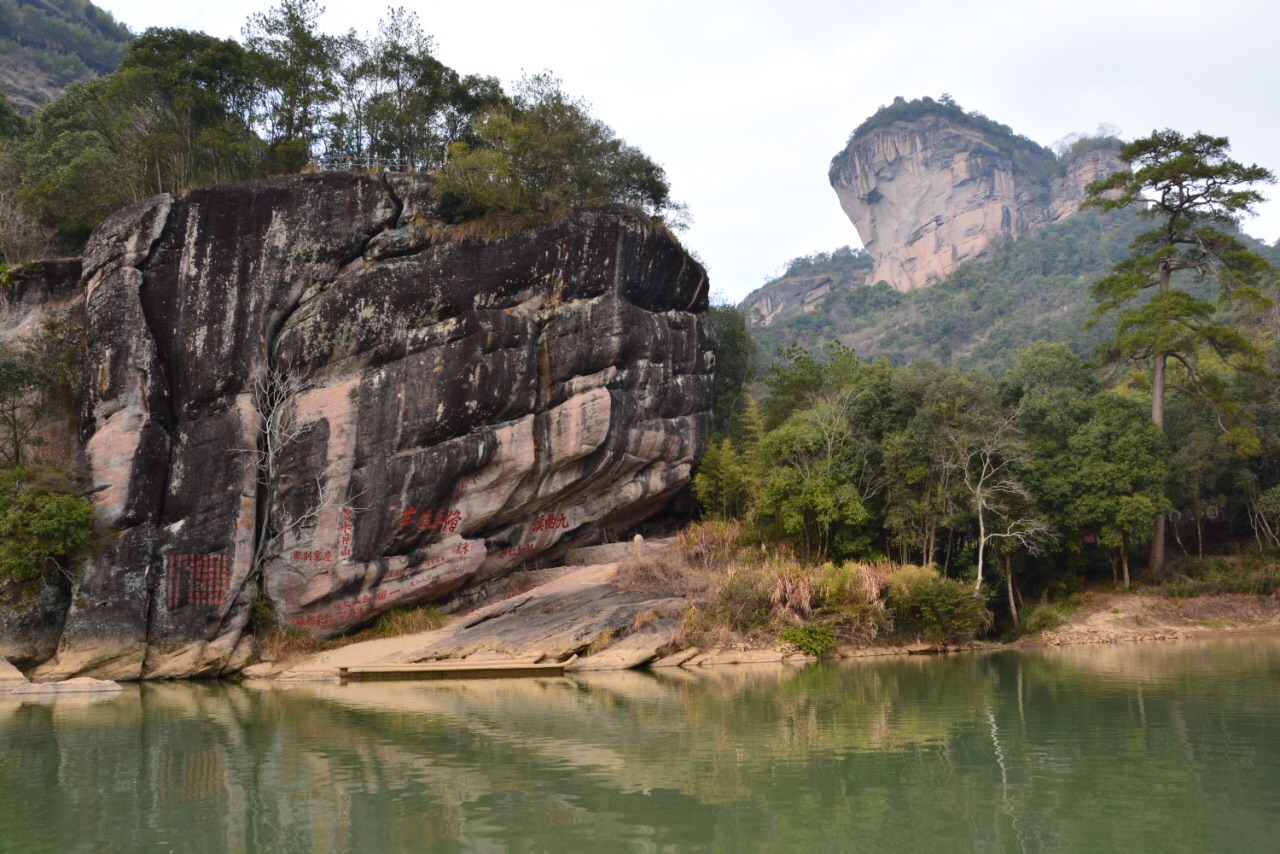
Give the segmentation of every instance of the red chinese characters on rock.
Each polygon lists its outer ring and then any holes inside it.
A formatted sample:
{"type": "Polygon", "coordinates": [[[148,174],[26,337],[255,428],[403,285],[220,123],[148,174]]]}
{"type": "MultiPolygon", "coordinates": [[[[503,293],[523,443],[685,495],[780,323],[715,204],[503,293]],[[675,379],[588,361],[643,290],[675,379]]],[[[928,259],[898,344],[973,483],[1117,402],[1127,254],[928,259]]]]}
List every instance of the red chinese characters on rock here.
{"type": "Polygon", "coordinates": [[[353,533],[353,510],[350,506],[342,508],[340,527],[339,529],[340,535],[340,544],[339,554],[340,558],[346,558],[351,556],[352,552],[351,546],[353,533]]]}
{"type": "Polygon", "coordinates": [[[300,627],[305,626],[313,627],[318,626],[331,625],[337,622],[332,614],[310,614],[298,616],[295,621],[295,625],[300,627]]]}
{"type": "Polygon", "coordinates": [[[256,502],[252,499],[244,499],[241,504],[242,508],[245,512],[241,514],[237,524],[241,529],[252,530],[255,525],[255,510],[256,502]]]}
{"type": "Polygon", "coordinates": [[[458,480],[452,493],[451,497],[455,499],[461,497],[465,489],[473,485],[476,481],[475,475],[468,475],[458,480]]]}
{"type": "Polygon", "coordinates": [[[498,553],[498,557],[501,559],[515,558],[520,557],[534,550],[536,544],[528,543],[522,545],[503,548],[498,553]]]}
{"type": "Polygon", "coordinates": [[[548,514],[541,514],[535,517],[531,525],[531,532],[533,533],[563,529],[567,529],[570,525],[569,521],[564,513],[557,514],[553,512],[548,514]]]}
{"type": "Polygon", "coordinates": [[[415,530],[419,533],[437,533],[444,531],[451,533],[456,533],[462,521],[462,515],[457,509],[447,508],[427,509],[420,512],[413,506],[401,512],[397,534],[409,530],[415,530]]]}
{"type": "Polygon", "coordinates": [[[291,556],[292,562],[331,562],[333,558],[331,551],[292,551],[291,556]]]}
{"type": "Polygon", "coordinates": [[[229,568],[226,556],[222,554],[201,554],[184,553],[169,555],[167,559],[167,602],[170,609],[192,605],[221,605],[227,594],[229,568]]]}
{"type": "MultiPolygon", "coordinates": [[[[403,589],[397,588],[389,591],[385,590],[371,591],[352,598],[343,600],[333,605],[333,610],[337,612],[336,622],[345,623],[369,614],[380,604],[399,595],[403,589]]],[[[334,622],[334,614],[325,614],[325,625],[334,622]]]]}

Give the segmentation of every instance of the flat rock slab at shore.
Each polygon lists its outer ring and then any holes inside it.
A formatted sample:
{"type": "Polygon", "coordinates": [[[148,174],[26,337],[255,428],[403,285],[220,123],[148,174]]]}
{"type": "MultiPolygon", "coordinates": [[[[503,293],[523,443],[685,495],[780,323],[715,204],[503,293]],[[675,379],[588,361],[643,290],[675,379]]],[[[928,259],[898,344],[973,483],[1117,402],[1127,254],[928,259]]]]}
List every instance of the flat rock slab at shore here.
{"type": "Polygon", "coordinates": [[[447,660],[529,659],[561,662],[575,653],[584,657],[572,666],[576,669],[623,669],[642,665],[658,657],[658,651],[671,642],[678,616],[687,604],[683,598],[622,591],[615,583],[617,564],[606,564],[575,569],[539,586],[454,619],[440,630],[353,645],[321,654],[279,673],[251,671],[250,676],[271,675],[287,681],[337,674],[339,668],[447,660]]]}
{"type": "Polygon", "coordinates": [[[122,686],[117,682],[86,677],[81,677],[62,681],[43,683],[28,683],[15,689],[10,693],[17,695],[70,694],[77,693],[113,693],[123,691],[122,686]]]}
{"type": "MultiPolygon", "coordinates": [[[[645,594],[620,592],[613,582],[618,566],[611,564],[584,568],[522,594],[481,609],[465,617],[454,632],[411,652],[405,660],[418,661],[449,658],[512,656],[521,657],[539,654],[547,659],[560,660],[576,653],[589,656],[591,644],[630,633],[642,613],[651,612],[651,617],[674,616],[682,610],[686,600],[676,597],[653,597],[645,594]]],[[[666,634],[650,633],[654,651],[671,640],[672,621],[666,634]]]]}
{"type": "Polygon", "coordinates": [[[565,669],[569,672],[630,669],[643,666],[658,658],[659,650],[670,643],[677,623],[674,617],[656,621],[640,628],[616,642],[571,664],[565,669]]]}

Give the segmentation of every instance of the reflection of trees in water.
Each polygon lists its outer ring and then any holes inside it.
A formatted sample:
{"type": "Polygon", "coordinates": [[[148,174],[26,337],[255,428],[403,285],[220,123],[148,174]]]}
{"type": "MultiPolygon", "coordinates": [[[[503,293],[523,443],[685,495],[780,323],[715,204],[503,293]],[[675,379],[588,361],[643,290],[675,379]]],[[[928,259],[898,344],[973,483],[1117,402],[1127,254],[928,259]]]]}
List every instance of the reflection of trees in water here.
{"type": "Polygon", "coordinates": [[[1280,671],[1280,642],[1273,638],[1231,643],[1113,647],[785,667],[726,667],[695,677],[685,671],[609,673],[563,679],[302,687],[258,691],[229,685],[146,685],[113,701],[84,706],[0,707],[0,728],[40,734],[38,750],[0,739],[0,761],[12,777],[0,786],[0,808],[9,809],[13,782],[48,794],[22,820],[66,824],[66,816],[112,838],[154,839],[165,820],[184,822],[191,849],[394,850],[429,847],[503,850],[518,837],[525,850],[595,847],[605,839],[628,851],[673,844],[722,850],[828,847],[1148,848],[1157,843],[1207,848],[1227,821],[1234,840],[1261,840],[1265,822],[1246,808],[1265,799],[1275,815],[1277,747],[1264,739],[1280,691],[1267,674],[1280,671]]]}

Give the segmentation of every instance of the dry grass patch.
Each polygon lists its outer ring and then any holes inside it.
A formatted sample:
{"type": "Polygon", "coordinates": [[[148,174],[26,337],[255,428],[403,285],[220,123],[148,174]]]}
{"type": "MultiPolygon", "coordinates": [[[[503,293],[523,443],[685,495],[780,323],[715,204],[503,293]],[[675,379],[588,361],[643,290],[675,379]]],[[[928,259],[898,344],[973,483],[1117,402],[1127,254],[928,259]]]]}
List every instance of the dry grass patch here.
{"type": "Polygon", "coordinates": [[[604,630],[593,641],[584,648],[583,655],[588,657],[594,654],[601,652],[614,644],[619,637],[614,631],[604,630]]]}
{"type": "Polygon", "coordinates": [[[613,583],[621,592],[666,597],[701,598],[716,582],[714,573],[709,570],[691,565],[678,554],[657,556],[645,555],[621,561],[615,573],[613,583]]]}
{"type": "MultiPolygon", "coordinates": [[[[691,575],[703,578],[692,590],[691,605],[678,626],[673,647],[787,642],[813,654],[842,642],[863,645],[920,638],[939,643],[964,643],[990,626],[990,615],[981,599],[959,582],[942,578],[933,567],[899,566],[886,562],[810,563],[790,550],[743,543],[740,525],[731,521],[706,521],[687,527],[677,538],[691,575]]],[[[659,574],[676,570],[639,566],[631,569],[632,584],[648,583],[676,590],[677,581],[659,574]]]]}
{"type": "Polygon", "coordinates": [[[288,664],[326,649],[325,643],[302,630],[294,627],[273,625],[256,630],[254,636],[257,660],[270,663],[288,664]]]}
{"type": "Polygon", "coordinates": [[[721,570],[733,562],[744,545],[742,540],[743,533],[741,524],[734,520],[716,520],[712,519],[699,522],[688,526],[677,535],[677,546],[690,565],[711,570],[721,570]]]}
{"type": "Polygon", "coordinates": [[[395,608],[379,616],[366,631],[382,638],[394,637],[434,630],[444,625],[445,617],[438,607],[430,605],[416,608],[395,608]]]}
{"type": "Polygon", "coordinates": [[[572,208],[563,207],[547,211],[538,210],[517,212],[505,211],[493,211],[475,219],[465,221],[448,227],[443,236],[452,241],[462,241],[476,239],[488,242],[512,237],[532,230],[550,227],[561,223],[571,218],[573,212],[572,208]]]}

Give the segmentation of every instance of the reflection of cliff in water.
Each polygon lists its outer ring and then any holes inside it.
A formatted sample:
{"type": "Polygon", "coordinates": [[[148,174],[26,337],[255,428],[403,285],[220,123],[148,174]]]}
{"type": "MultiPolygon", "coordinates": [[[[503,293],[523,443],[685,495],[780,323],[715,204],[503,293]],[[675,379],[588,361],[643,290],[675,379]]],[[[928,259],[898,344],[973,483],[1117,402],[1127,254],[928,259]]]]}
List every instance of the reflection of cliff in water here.
{"type": "Polygon", "coordinates": [[[721,850],[820,847],[858,838],[871,848],[1002,847],[1135,848],[1159,843],[1210,848],[1217,825],[1230,820],[1234,839],[1267,838],[1227,808],[1278,796],[1278,749],[1265,713],[1279,700],[1280,638],[1254,638],[1241,641],[858,662],[798,669],[785,666],[727,667],[696,677],[684,671],[606,673],[568,679],[259,687],[143,684],[114,699],[87,704],[0,704],[0,759],[8,779],[0,783],[0,808],[23,828],[47,834],[78,824],[86,848],[97,838],[134,839],[193,850],[544,850],[654,850],[670,845],[721,850]],[[1160,803],[1116,827],[1099,818],[1144,793],[1158,792],[1160,803]]]}

